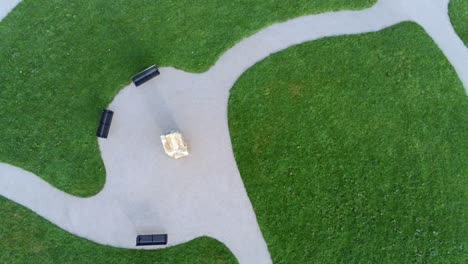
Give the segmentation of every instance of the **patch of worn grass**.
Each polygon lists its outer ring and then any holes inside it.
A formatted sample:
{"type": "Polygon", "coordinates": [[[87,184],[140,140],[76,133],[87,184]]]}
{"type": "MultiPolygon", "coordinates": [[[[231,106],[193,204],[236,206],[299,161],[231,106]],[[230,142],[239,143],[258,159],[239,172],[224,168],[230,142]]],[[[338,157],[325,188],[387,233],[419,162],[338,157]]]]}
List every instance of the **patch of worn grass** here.
{"type": "Polygon", "coordinates": [[[455,30],[459,36],[464,42],[467,47],[468,45],[468,1],[464,0],[451,0],[449,4],[449,12],[452,24],[455,30]]]}
{"type": "Polygon", "coordinates": [[[246,72],[236,84],[231,93],[229,107],[229,123],[236,159],[263,233],[275,263],[464,263],[468,254],[467,165],[468,101],[462,86],[452,67],[431,39],[416,24],[404,23],[377,33],[324,39],[294,47],[266,59],[246,72]]]}

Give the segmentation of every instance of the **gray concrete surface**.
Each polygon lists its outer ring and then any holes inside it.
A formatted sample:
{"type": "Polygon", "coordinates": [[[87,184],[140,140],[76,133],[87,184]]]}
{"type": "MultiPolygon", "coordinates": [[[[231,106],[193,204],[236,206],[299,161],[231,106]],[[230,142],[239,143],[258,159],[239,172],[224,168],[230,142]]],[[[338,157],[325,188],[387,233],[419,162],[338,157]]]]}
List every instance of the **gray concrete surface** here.
{"type": "Polygon", "coordinates": [[[22,1],[20,0],[0,0],[0,21],[10,13],[16,6],[18,4],[22,1]]]}
{"type": "MultiPolygon", "coordinates": [[[[161,75],[139,87],[130,85],[122,89],[109,106],[115,113],[108,140],[98,139],[106,170],[106,184],[101,192],[90,198],[78,198],[56,189],[35,175],[20,168],[0,163],[0,194],[32,210],[70,233],[102,244],[125,248],[135,248],[135,238],[137,234],[154,233],[169,233],[169,246],[180,244],[201,236],[209,236],[217,239],[226,245],[241,263],[271,263],[271,259],[234,159],[227,122],[227,108],[229,91],[236,81],[249,67],[272,54],[297,44],[325,37],[378,31],[403,21],[415,21],[423,27],[439,46],[457,71],[466,89],[468,85],[468,51],[451,27],[447,14],[447,0],[381,0],[371,8],[360,11],[343,11],[301,17],[282,23],[275,24],[243,40],[222,55],[210,70],[201,74],[188,73],[170,67],[161,69],[161,75]],[[174,128],[180,130],[188,141],[191,152],[190,157],[174,160],[165,155],[158,135],[174,128]]],[[[165,248],[160,246],[147,249],[165,248]]]]}

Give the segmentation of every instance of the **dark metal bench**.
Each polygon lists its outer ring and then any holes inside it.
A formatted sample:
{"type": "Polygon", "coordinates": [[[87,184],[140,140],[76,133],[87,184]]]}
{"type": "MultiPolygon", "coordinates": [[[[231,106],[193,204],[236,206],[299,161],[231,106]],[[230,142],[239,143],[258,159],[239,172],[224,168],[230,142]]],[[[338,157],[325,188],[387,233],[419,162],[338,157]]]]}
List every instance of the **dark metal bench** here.
{"type": "Polygon", "coordinates": [[[154,65],[152,65],[152,66],[139,73],[132,77],[132,82],[136,85],[134,86],[138,86],[142,84],[159,75],[159,71],[157,67],[154,65]]]}
{"type": "Polygon", "coordinates": [[[138,235],[136,239],[136,246],[141,246],[160,245],[166,245],[168,237],[167,234],[152,234],[150,235],[138,235]]]}
{"type": "Polygon", "coordinates": [[[96,135],[101,138],[107,138],[110,128],[113,116],[113,111],[108,110],[104,109],[102,112],[98,128],[96,135]]]}

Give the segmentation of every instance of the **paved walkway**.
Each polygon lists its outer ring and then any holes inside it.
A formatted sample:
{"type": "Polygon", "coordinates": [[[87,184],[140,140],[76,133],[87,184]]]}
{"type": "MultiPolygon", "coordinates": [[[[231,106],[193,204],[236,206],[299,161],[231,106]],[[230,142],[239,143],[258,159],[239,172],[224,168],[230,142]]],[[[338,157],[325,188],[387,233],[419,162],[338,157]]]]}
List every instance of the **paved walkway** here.
{"type": "Polygon", "coordinates": [[[22,1],[20,0],[0,0],[0,21],[12,10],[13,10],[14,7],[22,1]]]}
{"type": "Polygon", "coordinates": [[[227,116],[229,91],[239,77],[250,67],[271,54],[296,44],[325,37],[377,31],[404,21],[412,20],[420,24],[437,43],[455,68],[466,88],[468,87],[468,51],[451,27],[447,14],[447,0],[381,0],[374,7],[361,11],[342,11],[301,17],[271,26],[242,41],[224,54],[209,71],[201,74],[192,74],[172,68],[162,68],[160,76],[137,88],[130,85],[121,90],[109,107],[115,112],[109,138],[105,140],[98,139],[107,174],[106,183],[100,194],[90,198],[78,198],[56,189],[35,175],[14,166],[0,163],[0,195],[12,200],[29,208],[58,226],[76,235],[102,244],[126,248],[135,248],[135,238],[137,234],[154,233],[169,233],[169,247],[186,242],[201,236],[210,236],[224,243],[233,253],[241,263],[271,263],[271,259],[235,162],[229,135],[227,116]],[[163,153],[159,135],[169,129],[178,129],[185,135],[191,148],[191,156],[174,161],[163,153]]]}

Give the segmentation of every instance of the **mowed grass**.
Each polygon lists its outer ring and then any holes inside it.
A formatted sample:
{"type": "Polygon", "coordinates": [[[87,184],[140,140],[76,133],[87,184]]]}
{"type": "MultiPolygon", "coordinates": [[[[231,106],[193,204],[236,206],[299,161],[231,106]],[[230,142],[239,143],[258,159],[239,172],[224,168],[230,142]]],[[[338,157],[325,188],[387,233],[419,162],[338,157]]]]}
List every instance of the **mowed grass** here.
{"type": "MultiPolygon", "coordinates": [[[[91,196],[101,189],[105,181],[105,171],[100,157],[95,133],[100,111],[108,105],[119,90],[130,82],[130,76],[150,65],[172,66],[189,71],[201,72],[209,68],[223,52],[245,37],[272,23],[302,15],[342,9],[360,9],[371,5],[376,0],[300,0],[292,2],[267,0],[221,1],[184,0],[172,1],[91,1],[24,0],[0,25],[0,161],[12,164],[33,172],[61,190],[80,196],[91,196]]],[[[181,246],[161,251],[132,251],[101,246],[73,236],[54,226],[35,214],[4,198],[0,198],[0,263],[234,263],[234,258],[224,246],[210,239],[202,238],[181,246]]]]}
{"type": "Polygon", "coordinates": [[[229,264],[237,263],[236,259],[224,245],[210,238],[200,238],[188,243],[167,249],[161,250],[127,250],[100,245],[72,235],[27,210],[8,200],[0,199],[1,216],[0,225],[0,263],[10,264],[15,263],[22,264],[29,263],[33,264],[52,263],[72,264],[81,263],[99,263],[125,264],[158,263],[229,264]]]}
{"type": "Polygon", "coordinates": [[[355,9],[369,6],[374,0],[336,0],[332,1],[308,0],[290,2],[269,0],[245,1],[168,1],[144,1],[132,2],[120,0],[64,1],[27,0],[0,23],[0,136],[0,161],[12,164],[33,172],[57,187],[69,193],[81,196],[91,196],[101,189],[105,181],[105,172],[100,156],[95,133],[101,110],[106,107],[121,88],[129,83],[132,75],[152,64],[177,67],[189,71],[201,72],[208,69],[224,51],[246,36],[272,23],[306,14],[346,8],[355,9]]]}
{"type": "Polygon", "coordinates": [[[468,176],[468,121],[468,101],[462,85],[452,67],[438,48],[418,25],[410,23],[403,23],[377,33],[323,39],[294,47],[266,59],[246,72],[231,91],[229,103],[229,123],[236,160],[263,233],[275,263],[466,263],[468,259],[468,176]]]}
{"type": "Polygon", "coordinates": [[[450,0],[449,9],[452,24],[455,30],[460,37],[464,42],[467,47],[468,45],[468,1],[464,0],[450,0]]]}

